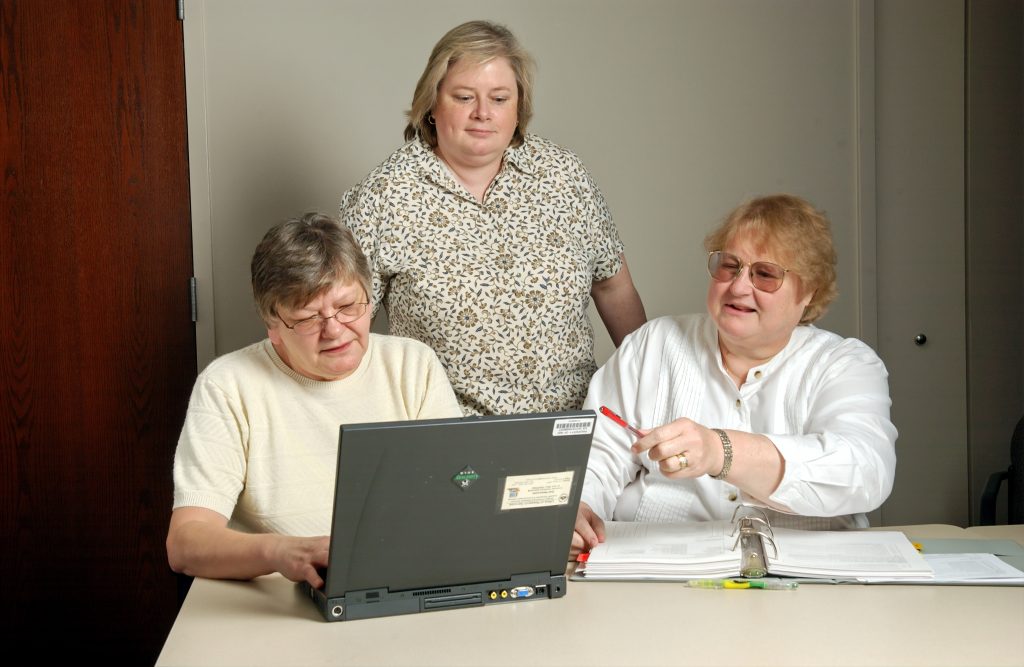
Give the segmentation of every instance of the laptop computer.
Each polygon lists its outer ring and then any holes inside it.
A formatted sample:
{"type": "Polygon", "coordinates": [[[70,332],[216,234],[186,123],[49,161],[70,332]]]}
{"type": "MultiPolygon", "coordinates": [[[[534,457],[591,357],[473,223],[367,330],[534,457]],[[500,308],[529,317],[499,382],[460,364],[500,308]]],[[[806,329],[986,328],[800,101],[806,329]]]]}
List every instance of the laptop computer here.
{"type": "Polygon", "coordinates": [[[329,561],[322,589],[303,586],[329,622],[564,597],[568,554],[594,429],[595,413],[589,410],[565,412],[341,425],[329,561]]]}

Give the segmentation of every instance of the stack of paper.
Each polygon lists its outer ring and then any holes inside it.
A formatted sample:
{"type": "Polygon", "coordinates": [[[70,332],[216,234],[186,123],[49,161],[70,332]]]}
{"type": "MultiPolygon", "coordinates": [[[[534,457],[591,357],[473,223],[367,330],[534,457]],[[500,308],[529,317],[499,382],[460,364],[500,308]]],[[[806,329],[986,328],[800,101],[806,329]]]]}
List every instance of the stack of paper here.
{"type": "Polygon", "coordinates": [[[935,583],[977,585],[1003,585],[1024,586],[1024,547],[1012,540],[955,538],[951,539],[919,539],[924,557],[935,572],[935,583]]]}

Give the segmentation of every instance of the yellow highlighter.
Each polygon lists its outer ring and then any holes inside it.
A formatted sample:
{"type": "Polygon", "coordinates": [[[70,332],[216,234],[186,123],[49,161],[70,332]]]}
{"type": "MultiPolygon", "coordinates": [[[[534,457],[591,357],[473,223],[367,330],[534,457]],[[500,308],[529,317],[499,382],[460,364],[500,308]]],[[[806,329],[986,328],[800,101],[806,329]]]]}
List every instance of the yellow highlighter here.
{"type": "Polygon", "coordinates": [[[778,579],[696,579],[688,581],[688,586],[692,588],[725,589],[739,590],[748,589],[775,590],[794,590],[799,587],[797,581],[786,581],[778,579]]]}

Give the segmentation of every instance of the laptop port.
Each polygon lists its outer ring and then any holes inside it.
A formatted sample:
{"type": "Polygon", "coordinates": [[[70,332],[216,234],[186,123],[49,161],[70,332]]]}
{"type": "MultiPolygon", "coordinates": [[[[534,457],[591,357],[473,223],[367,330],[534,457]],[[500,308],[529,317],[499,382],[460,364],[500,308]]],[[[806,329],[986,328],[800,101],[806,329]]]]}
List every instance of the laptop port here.
{"type": "Polygon", "coordinates": [[[535,591],[532,587],[526,586],[519,586],[511,589],[510,593],[512,598],[516,599],[521,598],[525,598],[533,596],[535,591]]]}
{"type": "Polygon", "coordinates": [[[454,595],[434,598],[428,598],[423,600],[423,609],[426,610],[447,608],[465,606],[477,606],[483,603],[482,596],[479,592],[470,594],[454,595]]]}

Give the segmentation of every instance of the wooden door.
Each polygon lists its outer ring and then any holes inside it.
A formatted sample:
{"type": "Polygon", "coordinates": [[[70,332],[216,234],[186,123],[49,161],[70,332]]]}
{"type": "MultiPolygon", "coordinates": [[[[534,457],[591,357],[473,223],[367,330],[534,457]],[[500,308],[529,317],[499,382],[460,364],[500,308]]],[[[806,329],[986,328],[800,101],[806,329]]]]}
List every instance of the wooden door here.
{"type": "Polygon", "coordinates": [[[186,142],[182,29],[173,0],[131,2],[127,0],[0,0],[0,151],[2,186],[0,216],[0,507],[3,634],[24,646],[35,663],[153,664],[177,611],[176,582],[167,565],[164,542],[171,504],[173,452],[196,371],[194,326],[191,320],[188,281],[192,272],[186,142]]]}

